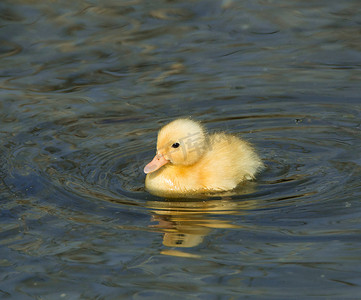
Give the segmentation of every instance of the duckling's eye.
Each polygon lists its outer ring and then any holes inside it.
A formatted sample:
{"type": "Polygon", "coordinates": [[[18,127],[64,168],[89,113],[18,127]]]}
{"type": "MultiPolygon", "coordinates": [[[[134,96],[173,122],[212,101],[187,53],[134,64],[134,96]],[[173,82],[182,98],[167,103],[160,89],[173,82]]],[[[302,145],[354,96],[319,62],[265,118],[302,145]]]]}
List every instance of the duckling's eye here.
{"type": "Polygon", "coordinates": [[[181,145],[179,143],[175,143],[173,144],[172,145],[173,148],[177,148],[181,145]]]}

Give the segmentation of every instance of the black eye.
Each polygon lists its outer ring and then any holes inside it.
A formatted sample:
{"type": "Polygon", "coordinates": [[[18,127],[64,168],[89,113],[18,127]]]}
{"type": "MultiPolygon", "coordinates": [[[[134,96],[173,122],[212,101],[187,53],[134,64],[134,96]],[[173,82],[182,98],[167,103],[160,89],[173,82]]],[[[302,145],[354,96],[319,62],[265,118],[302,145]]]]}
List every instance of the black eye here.
{"type": "Polygon", "coordinates": [[[173,148],[177,148],[181,145],[179,143],[175,143],[173,144],[172,145],[173,148]]]}

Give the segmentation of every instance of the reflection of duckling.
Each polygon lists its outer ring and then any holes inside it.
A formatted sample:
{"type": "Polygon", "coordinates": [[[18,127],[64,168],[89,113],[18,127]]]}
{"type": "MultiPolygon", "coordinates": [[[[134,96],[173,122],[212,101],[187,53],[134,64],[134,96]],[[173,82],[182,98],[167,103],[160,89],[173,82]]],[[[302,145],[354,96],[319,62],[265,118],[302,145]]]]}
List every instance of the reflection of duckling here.
{"type": "Polygon", "coordinates": [[[210,228],[202,224],[202,218],[193,218],[195,217],[186,213],[183,215],[177,216],[167,215],[154,215],[152,219],[155,222],[159,222],[158,225],[154,225],[150,227],[162,229],[160,230],[164,231],[163,244],[169,247],[193,247],[201,243],[204,237],[210,232],[210,228]]]}
{"type": "Polygon", "coordinates": [[[146,206],[151,209],[153,214],[152,221],[158,223],[150,226],[159,230],[164,233],[163,242],[165,246],[178,248],[193,247],[199,245],[212,229],[217,228],[240,228],[241,226],[229,222],[228,218],[219,217],[220,214],[225,215],[239,215],[246,214],[248,210],[256,208],[258,202],[252,201],[235,201],[231,199],[200,201],[191,201],[187,200],[167,201],[148,201],[146,206]]]}
{"type": "Polygon", "coordinates": [[[234,136],[223,133],[208,135],[203,127],[197,122],[187,119],[178,119],[168,124],[161,129],[158,134],[157,147],[157,154],[151,162],[145,166],[144,172],[149,173],[146,178],[145,186],[151,192],[156,194],[169,193],[177,194],[213,192],[214,191],[225,191],[234,189],[240,182],[254,178],[255,174],[263,168],[263,164],[249,143],[234,136]]]}

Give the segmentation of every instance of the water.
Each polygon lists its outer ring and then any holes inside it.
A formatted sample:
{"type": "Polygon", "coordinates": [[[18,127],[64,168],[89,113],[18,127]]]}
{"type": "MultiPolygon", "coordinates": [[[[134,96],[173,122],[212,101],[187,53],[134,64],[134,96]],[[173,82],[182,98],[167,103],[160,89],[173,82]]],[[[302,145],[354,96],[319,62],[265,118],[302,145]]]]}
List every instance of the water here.
{"type": "Polygon", "coordinates": [[[0,194],[1,204],[0,233],[1,253],[0,294],[3,299],[284,299],[297,298],[358,299],[361,291],[361,204],[361,133],[361,81],[360,6],[359,1],[234,1],[37,1],[13,0],[0,3],[0,112],[0,194]],[[151,195],[144,190],[143,167],[154,155],[157,130],[172,119],[188,116],[203,122],[210,131],[222,130],[241,135],[256,146],[267,167],[255,182],[239,187],[234,195],[195,199],[165,199],[151,195]]]}

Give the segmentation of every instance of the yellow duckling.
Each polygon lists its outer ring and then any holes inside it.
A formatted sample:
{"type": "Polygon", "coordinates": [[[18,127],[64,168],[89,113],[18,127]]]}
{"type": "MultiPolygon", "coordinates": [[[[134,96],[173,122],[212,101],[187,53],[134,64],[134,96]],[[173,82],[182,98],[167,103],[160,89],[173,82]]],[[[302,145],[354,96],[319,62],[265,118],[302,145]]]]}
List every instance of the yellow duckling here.
{"type": "Polygon", "coordinates": [[[152,193],[160,195],[165,194],[181,194],[179,195],[222,191],[228,191],[234,189],[240,182],[253,179],[256,173],[263,168],[263,163],[252,147],[249,143],[234,136],[223,133],[217,133],[209,135],[200,123],[189,119],[178,119],[168,124],[161,129],[158,134],[156,155],[152,161],[144,167],[144,172],[147,174],[145,182],[146,189],[152,193]]]}

